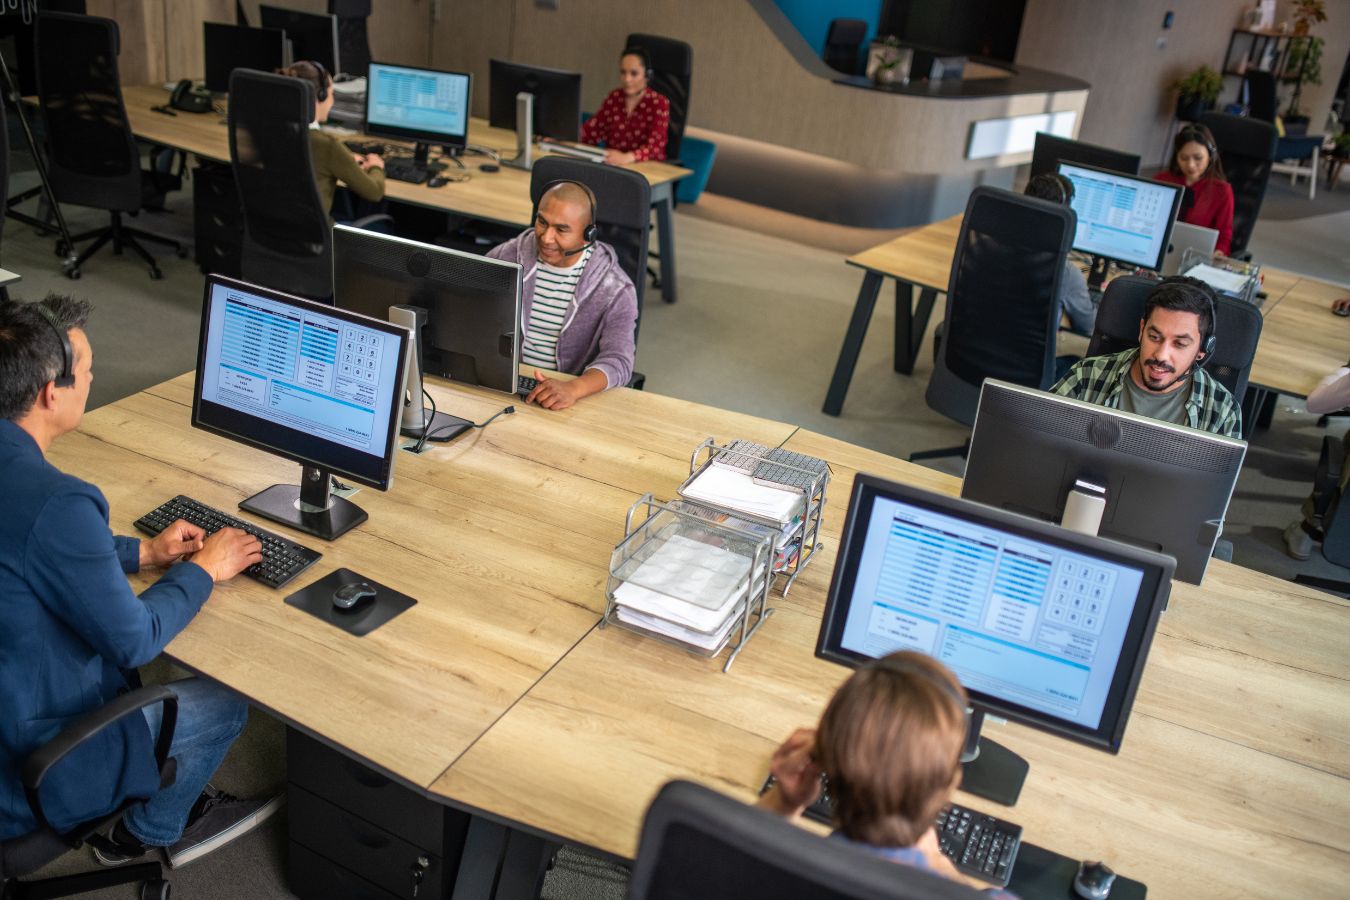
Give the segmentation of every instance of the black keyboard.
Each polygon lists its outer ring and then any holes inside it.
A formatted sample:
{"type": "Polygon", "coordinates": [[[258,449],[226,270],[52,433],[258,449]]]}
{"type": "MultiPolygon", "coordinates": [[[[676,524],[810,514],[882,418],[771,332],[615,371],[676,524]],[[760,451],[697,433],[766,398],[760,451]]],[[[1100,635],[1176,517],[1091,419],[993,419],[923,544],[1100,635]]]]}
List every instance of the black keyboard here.
{"type": "Polygon", "coordinates": [[[387,178],[408,183],[419,184],[426,182],[429,177],[440,172],[443,167],[437,164],[421,164],[410,158],[397,157],[385,160],[385,170],[387,178]]]}
{"type": "Polygon", "coordinates": [[[518,382],[517,393],[522,396],[528,395],[538,384],[538,380],[530,376],[518,376],[518,382]]]}
{"type": "Polygon", "coordinates": [[[180,494],[139,519],[133,524],[137,529],[152,536],[157,535],[179,518],[197,525],[210,535],[224,527],[238,528],[258,538],[262,545],[262,561],[243,570],[244,574],[272,588],[279,588],[321,558],[322,554],[180,494]]]}
{"type": "Polygon", "coordinates": [[[343,143],[351,152],[362,155],[373,154],[383,156],[387,153],[387,149],[385,145],[378,142],[347,141],[343,143]]]}
{"type": "MultiPolygon", "coordinates": [[[[1001,887],[1007,887],[1015,863],[1023,829],[1017,825],[956,804],[949,804],[938,813],[935,828],[941,850],[954,864],[959,871],[1001,887]]],[[[822,791],[818,800],[804,811],[804,816],[828,825],[833,825],[833,802],[828,790],[828,784],[822,775],[822,791]]],[[[774,781],[771,774],[760,791],[767,791],[774,781]]]]}

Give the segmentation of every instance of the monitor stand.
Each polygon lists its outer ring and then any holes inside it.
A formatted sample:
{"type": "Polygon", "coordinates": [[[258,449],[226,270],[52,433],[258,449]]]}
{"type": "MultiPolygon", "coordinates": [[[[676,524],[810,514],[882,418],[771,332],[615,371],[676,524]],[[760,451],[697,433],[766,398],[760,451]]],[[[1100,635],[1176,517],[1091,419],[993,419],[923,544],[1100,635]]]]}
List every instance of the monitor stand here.
{"type": "Polygon", "coordinates": [[[1105,486],[1078,479],[1068,493],[1060,524],[1064,529],[1091,536],[1098,536],[1107,500],[1107,490],[1105,486]]]}
{"type": "Polygon", "coordinates": [[[516,96],[516,120],[517,156],[512,159],[502,159],[503,165],[522,169],[529,172],[532,168],[534,100],[533,93],[521,91],[516,96]]]}
{"type": "Polygon", "coordinates": [[[407,305],[391,305],[388,311],[389,321],[407,327],[413,334],[405,369],[405,397],[400,429],[402,435],[420,439],[433,442],[448,442],[471,428],[473,422],[433,410],[423,405],[422,333],[428,317],[426,308],[407,305]]]}
{"type": "Polygon", "coordinates": [[[962,768],[961,790],[1006,806],[1015,806],[1029,769],[1029,764],[1025,759],[1002,745],[987,738],[981,738],[980,733],[985,716],[981,709],[972,709],[969,713],[967,735],[961,758],[962,768]]]}
{"type": "Polygon", "coordinates": [[[332,472],[328,469],[304,466],[300,485],[277,484],[241,502],[239,508],[327,541],[331,541],[367,520],[368,514],[356,504],[331,494],[332,472]]]}

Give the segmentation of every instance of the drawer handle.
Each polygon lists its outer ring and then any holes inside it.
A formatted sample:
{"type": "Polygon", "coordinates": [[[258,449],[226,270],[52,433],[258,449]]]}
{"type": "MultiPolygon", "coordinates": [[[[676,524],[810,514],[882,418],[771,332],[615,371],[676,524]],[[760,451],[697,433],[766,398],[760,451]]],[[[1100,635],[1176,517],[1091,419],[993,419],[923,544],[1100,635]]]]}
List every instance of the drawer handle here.
{"type": "Polygon", "coordinates": [[[378,851],[387,848],[390,844],[389,839],[382,835],[366,831],[352,824],[350,830],[356,843],[369,849],[378,851]]]}
{"type": "Polygon", "coordinates": [[[344,764],[353,780],[366,787],[377,789],[385,788],[391,784],[390,780],[351,760],[344,760],[344,764]]]}

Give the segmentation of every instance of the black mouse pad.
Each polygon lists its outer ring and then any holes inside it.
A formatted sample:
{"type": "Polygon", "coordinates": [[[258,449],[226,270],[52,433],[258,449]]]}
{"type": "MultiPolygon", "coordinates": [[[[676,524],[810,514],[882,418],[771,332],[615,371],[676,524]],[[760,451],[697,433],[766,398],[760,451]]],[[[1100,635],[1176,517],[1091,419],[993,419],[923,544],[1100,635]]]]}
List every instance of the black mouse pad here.
{"type": "MultiPolygon", "coordinates": [[[[1022,900],[1040,900],[1047,897],[1053,900],[1080,900],[1073,887],[1073,881],[1079,866],[1079,861],[1024,841],[1020,846],[1008,889],[1022,900]]],[[[1109,900],[1143,900],[1147,894],[1145,885],[1118,874],[1109,895],[1109,900]]],[[[1107,859],[1107,865],[1115,869],[1111,861],[1107,859]]]]}
{"type": "Polygon", "coordinates": [[[415,605],[415,599],[346,568],[340,568],[285,598],[286,603],[296,607],[356,636],[364,636],[415,605]],[[366,599],[350,610],[337,609],[333,603],[333,594],[344,584],[366,581],[377,591],[376,597],[366,599]]]}

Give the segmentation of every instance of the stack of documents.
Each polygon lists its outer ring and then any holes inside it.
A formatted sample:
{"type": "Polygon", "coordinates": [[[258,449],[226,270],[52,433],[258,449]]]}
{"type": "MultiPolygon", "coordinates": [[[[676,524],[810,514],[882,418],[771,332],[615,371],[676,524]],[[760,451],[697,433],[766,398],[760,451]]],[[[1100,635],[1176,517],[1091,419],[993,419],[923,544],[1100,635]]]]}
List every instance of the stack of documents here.
{"type": "Polygon", "coordinates": [[[732,468],[711,465],[705,467],[693,481],[686,485],[681,493],[686,497],[781,523],[789,523],[804,513],[805,501],[804,494],[775,487],[757,484],[749,474],[732,468]]]}

